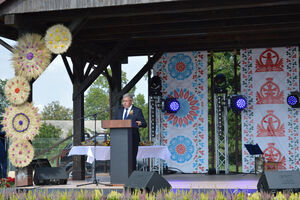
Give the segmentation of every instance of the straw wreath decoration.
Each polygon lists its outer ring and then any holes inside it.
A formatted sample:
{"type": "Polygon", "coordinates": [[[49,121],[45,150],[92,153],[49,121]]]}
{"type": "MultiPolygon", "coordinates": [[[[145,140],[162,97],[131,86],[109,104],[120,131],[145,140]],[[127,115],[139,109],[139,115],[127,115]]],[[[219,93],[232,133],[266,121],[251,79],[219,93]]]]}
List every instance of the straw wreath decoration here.
{"type": "Polygon", "coordinates": [[[5,90],[4,90],[6,98],[8,99],[11,104],[16,105],[20,105],[27,101],[28,98],[30,93],[30,87],[29,83],[25,78],[18,76],[15,77],[9,80],[8,81],[5,86],[5,90]]]}
{"type": "Polygon", "coordinates": [[[14,139],[29,140],[33,140],[35,135],[39,133],[40,122],[40,118],[38,112],[38,108],[34,107],[31,103],[25,103],[24,105],[15,107],[13,106],[6,108],[4,113],[3,114],[3,118],[2,122],[3,126],[2,130],[6,132],[6,135],[10,138],[14,139]]]}
{"type": "Polygon", "coordinates": [[[59,54],[66,52],[70,46],[72,41],[72,36],[70,31],[68,28],[61,24],[57,24],[49,28],[46,32],[45,38],[45,42],[47,47],[52,53],[59,54]]]}
{"type": "Polygon", "coordinates": [[[44,40],[41,35],[35,34],[26,34],[18,40],[18,45],[14,48],[13,53],[13,63],[15,70],[15,74],[18,76],[22,76],[28,80],[35,79],[46,69],[50,62],[51,55],[50,51],[46,48],[44,40]]]}
{"type": "Polygon", "coordinates": [[[25,167],[30,164],[34,156],[34,151],[33,147],[28,141],[24,140],[15,140],[10,146],[8,151],[9,155],[9,159],[12,164],[16,167],[25,167]]]}

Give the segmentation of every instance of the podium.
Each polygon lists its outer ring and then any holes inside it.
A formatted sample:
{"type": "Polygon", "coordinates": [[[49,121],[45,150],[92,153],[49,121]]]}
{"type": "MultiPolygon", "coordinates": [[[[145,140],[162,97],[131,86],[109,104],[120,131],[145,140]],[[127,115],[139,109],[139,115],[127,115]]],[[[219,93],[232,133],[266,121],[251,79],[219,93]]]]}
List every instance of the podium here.
{"type": "Polygon", "coordinates": [[[138,128],[135,122],[134,123],[130,120],[102,120],[102,128],[110,128],[111,147],[110,148],[110,168],[111,184],[125,184],[127,181],[133,170],[132,161],[132,136],[134,128],[138,128]]]}

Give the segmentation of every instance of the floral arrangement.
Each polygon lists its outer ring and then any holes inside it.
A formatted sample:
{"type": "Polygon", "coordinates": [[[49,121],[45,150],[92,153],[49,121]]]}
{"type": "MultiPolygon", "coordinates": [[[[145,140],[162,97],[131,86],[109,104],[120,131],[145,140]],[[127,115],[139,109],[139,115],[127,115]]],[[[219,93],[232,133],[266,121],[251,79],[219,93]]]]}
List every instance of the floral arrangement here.
{"type": "Polygon", "coordinates": [[[15,140],[10,146],[8,151],[9,155],[9,158],[12,164],[16,167],[24,167],[30,164],[34,156],[34,151],[33,147],[28,141],[24,140],[15,140]]]}
{"type": "Polygon", "coordinates": [[[110,146],[110,140],[106,140],[104,146],[110,146]]]}
{"type": "Polygon", "coordinates": [[[129,113],[129,115],[133,115],[133,111],[132,109],[129,113]]]}
{"type": "Polygon", "coordinates": [[[40,118],[38,112],[38,108],[34,107],[31,103],[25,103],[24,105],[16,107],[14,106],[8,107],[10,108],[5,108],[5,112],[3,114],[3,121],[2,119],[3,128],[2,130],[6,132],[6,136],[7,136],[13,139],[28,140],[33,140],[35,135],[39,134],[39,128],[41,124],[40,122],[40,118]]]}
{"type": "Polygon", "coordinates": [[[46,69],[50,62],[51,55],[50,51],[46,48],[44,40],[41,35],[35,34],[26,34],[18,39],[18,44],[13,50],[13,65],[15,69],[15,73],[17,76],[21,76],[29,80],[38,78],[41,73],[46,69]]]}
{"type": "Polygon", "coordinates": [[[153,145],[153,141],[141,141],[139,145],[142,146],[152,146],[153,145]]]}
{"type": "Polygon", "coordinates": [[[6,98],[8,99],[11,104],[16,105],[20,105],[27,101],[30,91],[30,86],[28,82],[25,78],[18,76],[15,77],[9,80],[8,81],[5,86],[5,90],[4,90],[6,98]]]}
{"type": "Polygon", "coordinates": [[[72,40],[72,36],[70,31],[68,28],[61,24],[57,24],[49,28],[46,32],[46,34],[45,39],[47,48],[52,52],[56,54],[60,54],[66,52],[69,47],[70,47],[72,40]]]}
{"type": "Polygon", "coordinates": [[[12,187],[15,183],[15,178],[7,177],[9,178],[4,178],[0,179],[0,188],[7,188],[12,187]]]}
{"type": "Polygon", "coordinates": [[[81,144],[83,146],[93,146],[94,145],[94,141],[92,140],[88,140],[86,141],[82,141],[81,144]]]}

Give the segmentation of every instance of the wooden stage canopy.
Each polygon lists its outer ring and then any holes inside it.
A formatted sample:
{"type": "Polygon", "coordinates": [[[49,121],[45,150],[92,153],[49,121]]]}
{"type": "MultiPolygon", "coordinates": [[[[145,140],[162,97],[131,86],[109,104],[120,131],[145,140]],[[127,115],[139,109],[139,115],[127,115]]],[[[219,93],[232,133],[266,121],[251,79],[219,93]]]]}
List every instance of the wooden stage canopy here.
{"type": "MultiPolygon", "coordinates": [[[[153,65],[161,56],[163,52],[188,51],[194,50],[223,51],[246,48],[299,45],[300,39],[300,0],[183,0],[52,0],[0,0],[0,36],[14,40],[24,33],[35,32],[43,35],[50,26],[60,23],[69,27],[73,35],[72,45],[62,57],[73,85],[74,136],[74,145],[79,144],[83,138],[83,112],[84,92],[100,74],[104,74],[108,79],[110,87],[112,112],[116,111],[121,96],[132,88],[145,73],[151,69],[153,65]],[[125,87],[121,89],[121,64],[130,56],[137,56],[140,55],[150,55],[149,61],[133,79],[125,87]],[[112,71],[112,76],[108,75],[106,68],[110,64],[112,71]],[[71,58],[73,65],[73,70],[68,63],[67,56],[71,58]]],[[[84,175],[83,158],[75,157],[73,179],[82,179],[84,175]]],[[[9,46],[1,39],[0,44],[11,50],[9,46]]]]}

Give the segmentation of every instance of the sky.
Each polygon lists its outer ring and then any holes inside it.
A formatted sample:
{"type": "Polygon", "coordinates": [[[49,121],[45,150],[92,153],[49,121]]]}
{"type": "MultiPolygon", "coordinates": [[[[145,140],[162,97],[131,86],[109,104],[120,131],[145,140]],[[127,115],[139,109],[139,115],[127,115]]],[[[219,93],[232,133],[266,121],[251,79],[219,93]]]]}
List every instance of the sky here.
{"type": "MultiPolygon", "coordinates": [[[[46,69],[33,84],[33,101],[34,105],[38,107],[40,111],[48,104],[54,101],[59,101],[60,105],[70,108],[72,108],[73,104],[72,99],[72,92],[73,94],[72,84],[62,60],[60,55],[56,57],[56,58],[46,69]]],[[[8,79],[8,80],[14,77],[14,70],[11,59],[13,54],[7,49],[0,44],[0,80],[8,79]]],[[[147,61],[147,56],[141,56],[137,57],[129,57],[128,64],[122,64],[122,70],[126,72],[127,78],[130,81],[144,65],[147,61]]],[[[145,97],[146,102],[147,100],[148,93],[147,86],[147,81],[143,77],[136,85],[136,94],[143,94],[145,97]]],[[[16,42],[0,37],[3,40],[12,46],[16,46],[16,42]]],[[[68,63],[71,65],[71,62],[68,63]]]]}

